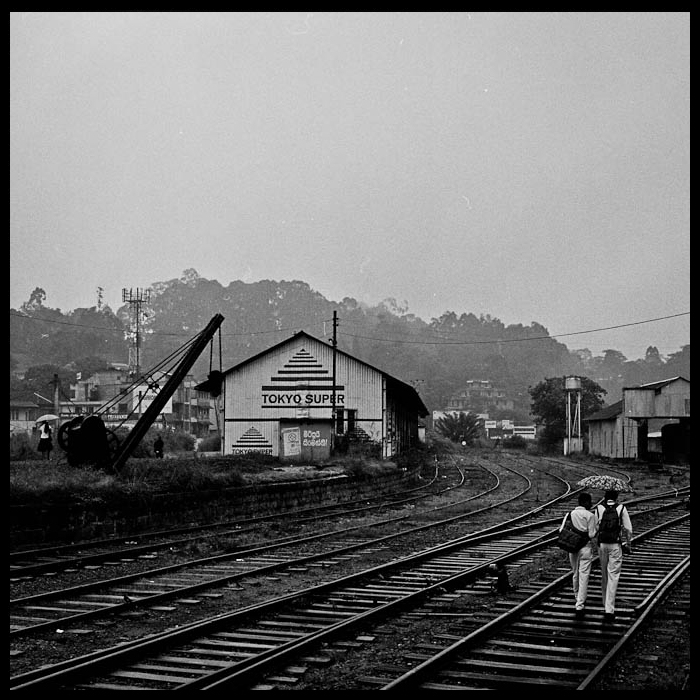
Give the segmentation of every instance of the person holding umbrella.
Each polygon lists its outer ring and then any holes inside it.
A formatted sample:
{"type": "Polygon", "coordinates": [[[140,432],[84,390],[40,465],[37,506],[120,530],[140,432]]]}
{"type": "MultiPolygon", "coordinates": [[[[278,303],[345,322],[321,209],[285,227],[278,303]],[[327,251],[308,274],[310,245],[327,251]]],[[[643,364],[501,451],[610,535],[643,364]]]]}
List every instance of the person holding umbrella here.
{"type": "Polygon", "coordinates": [[[50,455],[53,448],[52,435],[52,431],[48,421],[44,421],[42,424],[37,450],[41,453],[45,454],[46,459],[50,461],[51,457],[50,455]]]}
{"type": "Polygon", "coordinates": [[[601,588],[604,610],[603,623],[612,623],[615,618],[615,605],[616,593],[623,563],[623,553],[631,553],[632,524],[627,508],[622,504],[618,504],[618,492],[612,488],[605,492],[603,503],[596,506],[596,512],[598,523],[598,533],[597,537],[601,572],[601,588]]]}

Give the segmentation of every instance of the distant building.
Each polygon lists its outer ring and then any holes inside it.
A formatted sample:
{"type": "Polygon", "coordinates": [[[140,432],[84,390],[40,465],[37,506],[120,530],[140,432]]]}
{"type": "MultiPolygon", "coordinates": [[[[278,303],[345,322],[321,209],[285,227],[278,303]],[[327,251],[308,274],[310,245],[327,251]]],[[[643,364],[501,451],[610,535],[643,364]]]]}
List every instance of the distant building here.
{"type": "Polygon", "coordinates": [[[518,436],[528,440],[533,440],[536,438],[537,430],[535,425],[528,425],[516,424],[511,420],[506,419],[502,420],[486,420],[484,424],[487,438],[492,439],[500,438],[503,439],[518,436]]]}
{"type": "MultiPolygon", "coordinates": [[[[509,438],[517,435],[528,440],[534,440],[536,437],[537,430],[535,425],[516,424],[513,420],[508,419],[496,420],[491,420],[488,413],[479,413],[475,416],[483,421],[485,435],[488,439],[505,438],[509,438]]],[[[438,419],[450,415],[455,417],[461,414],[470,414],[470,411],[450,410],[447,409],[443,410],[434,410],[432,413],[433,427],[438,419]]]]}
{"type": "MultiPolygon", "coordinates": [[[[65,421],[79,415],[89,415],[99,411],[106,427],[112,430],[119,428],[133,428],[168,380],[169,374],[162,372],[153,372],[140,383],[134,382],[127,365],[97,372],[70,385],[70,400],[59,401],[61,421],[65,421]]],[[[156,423],[158,427],[192,434],[196,437],[208,437],[211,432],[217,430],[217,421],[214,412],[215,408],[209,393],[196,390],[196,383],[192,375],[187,375],[176,389],[163,408],[156,423]]]]}
{"type": "Polygon", "coordinates": [[[514,407],[514,403],[507,395],[505,391],[494,386],[490,380],[479,380],[471,379],[466,381],[460,391],[452,395],[447,402],[446,411],[460,411],[477,413],[487,413],[497,411],[511,411],[514,407]]]}
{"type": "Polygon", "coordinates": [[[223,453],[227,455],[254,452],[277,456],[290,461],[296,461],[327,458],[337,449],[360,443],[376,448],[378,457],[388,459],[406,451],[420,441],[419,419],[428,415],[428,411],[413,387],[362,361],[300,330],[288,339],[224,371],[223,453]]]}
{"type": "Polygon", "coordinates": [[[668,379],[632,387],[623,388],[623,399],[582,420],[588,427],[588,454],[616,459],[659,459],[667,462],[690,461],[690,381],[680,376],[668,379]]]}
{"type": "Polygon", "coordinates": [[[588,425],[588,452],[592,455],[617,459],[636,459],[638,455],[638,431],[636,422],[624,416],[624,399],[602,409],[589,417],[582,419],[588,425]]]}
{"type": "Polygon", "coordinates": [[[36,402],[23,399],[14,399],[10,398],[10,434],[15,435],[21,433],[33,434],[35,427],[35,421],[42,414],[53,412],[53,405],[48,401],[40,405],[36,402]]]}

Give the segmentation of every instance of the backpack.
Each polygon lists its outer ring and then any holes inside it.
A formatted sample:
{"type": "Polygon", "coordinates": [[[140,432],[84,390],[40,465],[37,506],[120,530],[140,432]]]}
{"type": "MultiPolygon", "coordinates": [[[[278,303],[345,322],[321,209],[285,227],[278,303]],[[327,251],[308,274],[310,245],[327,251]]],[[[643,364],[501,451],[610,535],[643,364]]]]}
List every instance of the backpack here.
{"type": "Polygon", "coordinates": [[[558,535],[557,543],[558,547],[570,553],[576,553],[588,543],[589,539],[588,532],[580,530],[574,526],[571,520],[571,513],[568,513],[564,524],[558,535]]]}
{"type": "Polygon", "coordinates": [[[598,543],[617,543],[621,542],[621,531],[622,527],[621,523],[623,506],[621,503],[614,505],[605,505],[603,513],[599,523],[598,538],[598,543]]]}

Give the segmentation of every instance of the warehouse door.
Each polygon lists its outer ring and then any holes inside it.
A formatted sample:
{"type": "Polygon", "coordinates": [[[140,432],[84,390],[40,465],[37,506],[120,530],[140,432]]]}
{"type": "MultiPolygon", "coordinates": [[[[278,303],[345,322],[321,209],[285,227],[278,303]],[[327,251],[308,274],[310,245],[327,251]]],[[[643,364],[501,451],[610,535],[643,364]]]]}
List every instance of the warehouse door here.
{"type": "Polygon", "coordinates": [[[280,446],[279,453],[281,458],[288,461],[303,461],[316,462],[330,458],[331,450],[331,421],[290,421],[280,421],[280,446]]]}

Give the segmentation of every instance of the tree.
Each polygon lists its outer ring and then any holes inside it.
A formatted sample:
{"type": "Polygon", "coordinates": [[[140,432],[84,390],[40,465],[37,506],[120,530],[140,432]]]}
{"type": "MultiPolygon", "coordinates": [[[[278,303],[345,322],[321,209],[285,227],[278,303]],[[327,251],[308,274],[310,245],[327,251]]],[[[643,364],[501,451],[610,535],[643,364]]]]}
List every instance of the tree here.
{"type": "Polygon", "coordinates": [[[680,351],[670,354],[668,357],[666,365],[666,376],[668,377],[681,376],[686,379],[690,380],[690,344],[686,345],[683,345],[680,351]]]}
{"type": "Polygon", "coordinates": [[[454,442],[466,442],[467,445],[472,445],[475,439],[483,435],[483,421],[474,414],[470,413],[461,412],[457,414],[448,414],[440,418],[435,421],[435,428],[440,434],[454,442]]]}
{"type": "MultiPolygon", "coordinates": [[[[564,377],[554,377],[546,379],[528,390],[532,399],[531,412],[537,424],[541,427],[540,438],[542,443],[546,445],[554,445],[565,438],[567,434],[566,406],[567,402],[564,377]]],[[[594,381],[586,377],[581,377],[581,418],[591,415],[601,409],[604,404],[603,396],[608,392],[594,381]]]]}
{"type": "Polygon", "coordinates": [[[33,312],[37,310],[42,309],[47,296],[45,290],[39,287],[36,287],[31,294],[29,300],[22,305],[21,310],[27,313],[33,312]]]}

